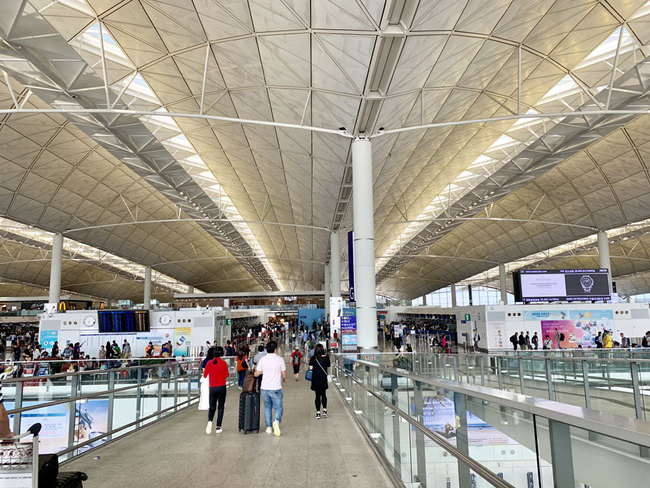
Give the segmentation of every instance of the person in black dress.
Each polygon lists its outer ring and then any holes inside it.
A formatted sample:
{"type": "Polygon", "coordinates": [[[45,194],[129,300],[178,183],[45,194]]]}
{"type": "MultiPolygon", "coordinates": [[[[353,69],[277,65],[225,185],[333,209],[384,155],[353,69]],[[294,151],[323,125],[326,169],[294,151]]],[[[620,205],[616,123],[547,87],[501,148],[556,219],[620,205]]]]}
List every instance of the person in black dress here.
{"type": "Polygon", "coordinates": [[[315,348],[314,355],[309,362],[309,368],[312,372],[311,388],[315,393],[316,419],[321,419],[321,402],[323,407],[322,414],[323,418],[327,418],[327,402],[326,391],[328,387],[327,370],[330,366],[330,358],[326,353],[322,344],[317,344],[315,348]]]}

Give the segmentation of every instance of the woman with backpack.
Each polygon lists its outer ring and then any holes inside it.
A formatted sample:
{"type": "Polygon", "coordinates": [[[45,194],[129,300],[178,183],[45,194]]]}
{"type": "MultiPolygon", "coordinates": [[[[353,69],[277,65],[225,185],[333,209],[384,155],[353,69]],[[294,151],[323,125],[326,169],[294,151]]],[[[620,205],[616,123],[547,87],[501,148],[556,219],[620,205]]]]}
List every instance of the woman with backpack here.
{"type": "Polygon", "coordinates": [[[296,346],[294,351],[291,355],[291,361],[295,378],[295,381],[298,381],[300,368],[303,355],[301,354],[299,346],[296,346]]]}
{"type": "Polygon", "coordinates": [[[327,370],[330,366],[330,358],[326,353],[323,345],[319,343],[315,346],[314,355],[309,362],[309,368],[312,372],[311,389],[315,394],[316,419],[321,419],[321,404],[322,406],[322,416],[327,419],[327,402],[326,391],[328,388],[328,377],[327,370]]]}

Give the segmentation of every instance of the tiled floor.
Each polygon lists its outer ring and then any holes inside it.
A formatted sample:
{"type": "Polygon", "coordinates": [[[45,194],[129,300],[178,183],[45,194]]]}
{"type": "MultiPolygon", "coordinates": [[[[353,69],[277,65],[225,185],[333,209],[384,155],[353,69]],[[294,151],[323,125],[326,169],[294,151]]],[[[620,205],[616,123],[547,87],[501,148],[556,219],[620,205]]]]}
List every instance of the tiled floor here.
{"type": "Polygon", "coordinates": [[[86,471],[90,479],[83,485],[88,488],[165,487],[184,487],[191,486],[236,488],[240,487],[279,486],[283,488],[320,486],[362,488],[393,486],[380,463],[366,442],[334,388],[328,390],[330,418],[315,420],[314,396],[303,376],[296,383],[291,374],[284,390],[284,412],[281,437],[265,433],[263,411],[261,417],[261,434],[251,433],[245,436],[237,430],[239,390],[230,390],[228,394],[222,434],[205,435],[207,412],[198,412],[194,406],[168,419],[67,464],[61,469],[86,471]]]}

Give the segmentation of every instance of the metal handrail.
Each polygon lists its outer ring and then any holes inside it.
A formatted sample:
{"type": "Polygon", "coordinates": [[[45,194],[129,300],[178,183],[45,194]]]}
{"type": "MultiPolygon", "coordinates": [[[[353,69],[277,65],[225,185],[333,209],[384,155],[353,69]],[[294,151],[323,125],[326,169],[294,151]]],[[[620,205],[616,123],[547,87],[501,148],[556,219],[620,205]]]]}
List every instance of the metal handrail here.
{"type": "MultiPolygon", "coordinates": [[[[501,488],[515,488],[515,486],[500,478],[480,464],[464,454],[456,447],[437,436],[421,423],[399,408],[393,405],[378,394],[365,386],[362,382],[351,376],[352,381],[363,388],[366,392],[370,394],[382,403],[386,407],[398,414],[434,442],[446,451],[450,453],[460,461],[494,486],[501,488]]],[[[338,370],[343,369],[337,364],[335,365],[338,370]]]]}
{"type": "Polygon", "coordinates": [[[408,378],[412,380],[438,388],[446,389],[472,397],[495,403],[500,406],[511,408],[580,428],[614,438],[646,447],[650,447],[650,423],[619,415],[584,408],[548,400],[477,385],[465,386],[469,384],[449,380],[437,379],[412,373],[402,369],[394,368],[387,368],[371,362],[352,358],[348,359],[385,372],[408,378]]]}

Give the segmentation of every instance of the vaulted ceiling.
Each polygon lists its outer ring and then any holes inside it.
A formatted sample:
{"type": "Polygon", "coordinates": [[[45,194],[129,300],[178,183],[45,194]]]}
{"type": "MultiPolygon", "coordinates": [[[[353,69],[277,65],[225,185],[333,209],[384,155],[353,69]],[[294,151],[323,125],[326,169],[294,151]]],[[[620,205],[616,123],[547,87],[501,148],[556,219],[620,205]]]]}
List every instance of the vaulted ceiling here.
{"type": "MultiPolygon", "coordinates": [[[[321,290],[329,254],[329,232],[339,230],[343,249],[346,231],[352,229],[351,137],[370,136],[373,146],[375,249],[379,294],[408,299],[469,278],[503,263],[650,217],[649,89],[650,85],[650,7],[642,0],[13,0],[0,5],[0,68],[6,73],[0,85],[0,216],[50,232],[143,265],[203,291],[321,290]]],[[[10,286],[47,286],[49,247],[3,233],[0,268],[0,294],[11,294],[10,286]]],[[[105,266],[102,260],[82,260],[72,253],[65,257],[63,287],[95,296],[134,298],[140,293],[138,280],[105,266]]],[[[613,259],[614,276],[629,276],[629,291],[648,291],[640,260],[632,267],[613,259]]],[[[565,267],[595,262],[576,253],[556,263],[565,267]]],[[[644,235],[635,236],[625,243],[633,254],[646,248],[644,235]]],[[[347,269],[343,265],[341,278],[346,289],[347,269]]]]}

